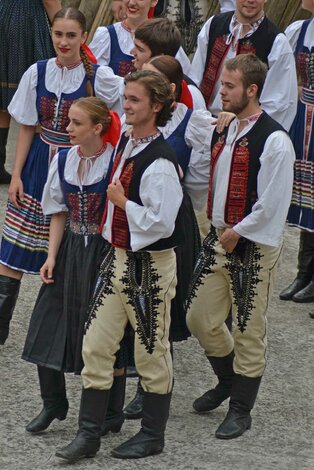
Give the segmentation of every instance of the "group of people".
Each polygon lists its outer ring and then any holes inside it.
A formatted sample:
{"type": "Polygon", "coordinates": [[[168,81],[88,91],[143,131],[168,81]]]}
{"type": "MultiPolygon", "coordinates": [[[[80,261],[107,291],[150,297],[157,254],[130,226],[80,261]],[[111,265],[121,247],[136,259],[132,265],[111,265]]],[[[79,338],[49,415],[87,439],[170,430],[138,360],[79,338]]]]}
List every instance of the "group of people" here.
{"type": "MultiPolygon", "coordinates": [[[[0,344],[6,341],[23,273],[40,274],[43,283],[34,307],[21,357],[37,365],[43,409],[25,428],[34,434],[46,430],[54,419],[65,420],[69,406],[65,382],[65,372],[81,374],[83,384],[77,434],[73,441],[55,454],[68,462],[97,455],[103,434],[120,431],[124,421],[124,402],[127,366],[134,363],[140,379],[135,405],[128,417],[141,417],[140,432],[111,452],[114,457],[123,459],[144,457],[162,452],[173,386],[173,341],[184,340],[192,333],[198,340],[218,380],[217,386],[195,400],[192,406],[197,413],[210,412],[230,397],[228,413],[214,435],[222,440],[240,437],[251,425],[251,414],[266,365],[266,315],[282,247],[285,219],[302,229],[301,244],[312,243],[311,167],[314,156],[312,149],[312,20],[291,25],[285,35],[264,15],[265,0],[237,0],[230,10],[210,18],[201,29],[192,65],[182,48],[179,29],[168,18],[151,18],[159,0],[113,0],[120,21],[97,30],[88,50],[84,44],[87,36],[85,16],[73,7],[61,8],[59,2],[40,2],[41,14],[49,14],[48,4],[56,9],[51,19],[51,38],[56,57],[43,50],[41,60],[29,66],[19,81],[16,92],[5,101],[10,79],[2,80],[0,131],[7,129],[10,115],[20,124],[0,252],[0,344]],[[302,80],[299,97],[294,53],[302,80]]],[[[293,295],[314,283],[303,265],[293,295]]],[[[0,146],[0,173],[5,160],[5,136],[0,146]]],[[[314,13],[314,0],[303,0],[303,7],[314,13]]],[[[8,16],[9,2],[0,7],[0,19],[8,16]]]]}

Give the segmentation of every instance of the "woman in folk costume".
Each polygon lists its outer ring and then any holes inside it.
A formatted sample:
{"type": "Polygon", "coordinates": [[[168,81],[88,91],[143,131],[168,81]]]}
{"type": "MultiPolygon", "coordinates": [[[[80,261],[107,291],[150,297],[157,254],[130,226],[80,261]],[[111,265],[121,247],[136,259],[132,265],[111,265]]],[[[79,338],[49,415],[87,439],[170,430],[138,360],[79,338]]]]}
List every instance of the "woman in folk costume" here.
{"type": "Polygon", "coordinates": [[[92,65],[82,47],[86,38],[86,24],[84,14],[73,8],[64,8],[55,15],[52,25],[52,37],[57,57],[48,60],[40,61],[30,67],[25,73],[9,107],[9,112],[20,125],[16,149],[16,155],[9,192],[9,198],[3,231],[0,253],[0,344],[4,344],[8,336],[10,322],[18,294],[23,273],[37,274],[47,257],[50,217],[43,214],[41,206],[42,193],[47,177],[49,164],[54,154],[59,150],[71,146],[66,128],[68,124],[68,112],[73,101],[81,97],[95,94],[111,106],[120,96],[111,69],[92,65]],[[38,134],[36,126],[40,127],[38,134]]]}
{"type": "MultiPolygon", "coordinates": [[[[291,300],[302,303],[314,302],[314,129],[313,125],[314,103],[314,18],[307,20],[296,21],[286,28],[286,35],[295,54],[297,71],[301,81],[297,113],[290,131],[290,135],[294,145],[296,156],[294,182],[292,199],[288,217],[288,223],[301,229],[298,259],[298,271],[297,276],[291,284],[280,293],[280,299],[285,300],[291,300]]],[[[314,0],[303,0],[302,7],[314,14],[314,0]]]]}
{"type": "Polygon", "coordinates": [[[107,194],[107,202],[103,222],[102,235],[112,245],[101,266],[83,342],[83,352],[84,368],[82,372],[83,386],[79,422],[79,430],[75,439],[67,446],[57,451],[56,455],[69,461],[94,456],[100,448],[101,429],[106,412],[113,375],[115,357],[128,320],[135,332],[135,363],[142,380],[144,392],[142,427],[136,435],[113,451],[112,455],[117,458],[139,458],[162,452],[164,445],[164,435],[169,412],[173,382],[173,373],[169,339],[171,301],[175,294],[176,280],[176,261],[174,247],[182,243],[182,218],[179,210],[183,198],[176,155],[157,128],[166,124],[171,115],[173,96],[169,81],[159,73],[144,71],[131,74],[126,77],[124,110],[126,115],[126,123],[133,127],[130,135],[122,134],[115,159],[107,194]]]}
{"type": "Polygon", "coordinates": [[[99,227],[104,207],[114,148],[120,136],[120,121],[118,116],[107,108],[106,104],[96,96],[78,99],[69,110],[69,124],[67,128],[71,143],[75,146],[59,152],[54,158],[50,166],[47,181],[43,192],[42,207],[45,215],[51,215],[48,256],[40,271],[43,283],[31,319],[22,358],[37,365],[43,406],[41,413],[27,425],[27,431],[35,433],[45,430],[55,418],[62,419],[66,417],[68,406],[66,395],[64,372],[73,372],[80,375],[83,364],[81,356],[83,334],[89,300],[93,291],[97,268],[108,244],[99,233],[99,227]]]}
{"type": "Polygon", "coordinates": [[[50,33],[50,21],[52,21],[54,15],[61,7],[61,2],[58,0],[2,0],[0,3],[0,42],[1,46],[0,51],[0,184],[10,184],[10,176],[6,171],[4,166],[6,159],[6,147],[10,124],[10,115],[7,110],[21,78],[23,74],[30,65],[41,59],[47,59],[54,56],[54,51],[50,33]]]}
{"type": "MultiPolygon", "coordinates": [[[[134,33],[137,27],[141,25],[144,21],[153,16],[154,8],[158,0],[123,0],[123,5],[125,8],[126,18],[122,21],[111,25],[98,27],[90,44],[90,48],[97,59],[98,63],[102,65],[109,65],[113,70],[116,75],[125,76],[129,71],[134,71],[133,58],[131,51],[134,47],[134,33]]],[[[178,58],[182,64],[187,73],[190,66],[190,61],[181,47],[178,53],[178,58]]]]}

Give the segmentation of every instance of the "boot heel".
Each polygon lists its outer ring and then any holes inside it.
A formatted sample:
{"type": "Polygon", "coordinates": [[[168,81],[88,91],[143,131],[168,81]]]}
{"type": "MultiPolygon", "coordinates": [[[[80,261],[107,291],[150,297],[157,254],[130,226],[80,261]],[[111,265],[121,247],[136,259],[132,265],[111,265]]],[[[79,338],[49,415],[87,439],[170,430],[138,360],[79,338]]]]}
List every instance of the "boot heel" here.
{"type": "Polygon", "coordinates": [[[110,430],[113,433],[119,433],[122,427],[123,423],[124,422],[120,423],[119,423],[112,426],[110,430]]]}

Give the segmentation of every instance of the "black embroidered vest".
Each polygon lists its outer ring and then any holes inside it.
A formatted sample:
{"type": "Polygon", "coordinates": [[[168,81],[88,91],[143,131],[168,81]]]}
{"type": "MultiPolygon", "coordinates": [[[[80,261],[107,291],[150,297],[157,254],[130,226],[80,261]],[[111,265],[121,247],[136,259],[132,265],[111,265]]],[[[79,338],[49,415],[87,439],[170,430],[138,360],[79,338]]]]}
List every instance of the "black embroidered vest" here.
{"type": "MultiPolygon", "coordinates": [[[[165,158],[173,163],[179,175],[179,169],[176,155],[170,146],[161,135],[154,140],[141,152],[132,157],[128,158],[124,164],[120,178],[120,180],[124,188],[126,197],[130,200],[140,205],[143,205],[139,193],[141,178],[146,169],[158,158],[165,158]]],[[[130,233],[125,212],[115,205],[114,211],[112,229],[112,243],[113,245],[126,250],[131,250],[130,241],[130,233]]],[[[174,247],[182,244],[184,240],[183,233],[183,229],[182,210],[180,209],[175,223],[175,227],[174,231],[170,237],[160,240],[142,249],[145,251],[159,251],[174,247]]],[[[112,174],[113,175],[118,165],[128,138],[122,136],[117,153],[112,174]]]]}
{"type": "MultiPolygon", "coordinates": [[[[230,45],[226,44],[226,39],[230,32],[229,26],[234,12],[227,12],[213,17],[210,27],[207,54],[203,77],[200,87],[206,102],[207,108],[210,104],[216,83],[220,75],[220,72],[229,49],[230,45]]],[[[250,37],[238,40],[237,54],[254,53],[259,59],[268,64],[268,56],[271,50],[274,41],[276,37],[280,32],[275,24],[265,17],[259,27],[250,37]]]]}
{"type": "MultiPolygon", "coordinates": [[[[263,112],[252,128],[243,136],[238,139],[234,146],[231,163],[227,195],[225,209],[225,223],[233,225],[238,223],[251,213],[253,206],[257,200],[257,179],[260,166],[260,157],[263,152],[266,140],[274,132],[280,130],[284,130],[282,126],[270,117],[267,113],[263,112]]],[[[214,171],[218,160],[224,148],[229,127],[221,135],[215,131],[212,138],[211,149],[210,175],[207,212],[208,218],[211,219],[212,215],[212,188],[214,171]]]]}

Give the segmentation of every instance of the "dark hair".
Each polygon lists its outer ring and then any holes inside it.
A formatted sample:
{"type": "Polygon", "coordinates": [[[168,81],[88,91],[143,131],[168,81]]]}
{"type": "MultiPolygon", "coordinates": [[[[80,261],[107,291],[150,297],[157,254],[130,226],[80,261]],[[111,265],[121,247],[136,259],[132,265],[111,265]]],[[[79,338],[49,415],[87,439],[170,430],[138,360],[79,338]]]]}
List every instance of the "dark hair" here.
{"type": "Polygon", "coordinates": [[[162,73],[166,76],[170,83],[174,83],[176,87],[175,94],[175,100],[179,101],[181,94],[183,76],[183,72],[182,67],[179,61],[173,57],[168,55],[162,55],[151,58],[147,63],[152,65],[162,73]]]}
{"type": "MultiPolygon", "coordinates": [[[[79,10],[75,8],[71,7],[63,8],[56,13],[52,21],[52,28],[53,28],[55,21],[59,19],[67,19],[76,21],[78,23],[83,35],[87,29],[86,23],[86,19],[83,13],[79,10]]],[[[94,94],[93,88],[91,82],[94,76],[94,69],[86,54],[85,50],[81,46],[80,50],[80,54],[81,58],[85,71],[87,77],[86,90],[88,96],[93,96],[94,94]]]]}
{"type": "Polygon", "coordinates": [[[156,116],[156,125],[162,127],[166,125],[167,121],[171,118],[174,98],[169,80],[162,74],[156,72],[146,71],[138,71],[127,75],[124,80],[126,86],[129,82],[137,82],[143,85],[146,90],[152,104],[156,104],[157,103],[162,104],[162,108],[156,116]]]}
{"type": "Polygon", "coordinates": [[[102,125],[103,129],[100,135],[104,135],[107,130],[109,126],[111,121],[111,117],[106,103],[97,97],[83,97],[73,102],[72,106],[77,106],[84,110],[89,116],[93,124],[96,125],[100,123],[102,125]]]}
{"type": "Polygon", "coordinates": [[[248,88],[250,85],[254,84],[258,86],[257,95],[259,99],[264,85],[268,69],[267,65],[259,59],[256,55],[252,54],[238,54],[235,58],[225,61],[224,67],[229,71],[234,71],[238,70],[242,72],[242,80],[244,88],[248,88]]]}
{"type": "Polygon", "coordinates": [[[144,21],[135,31],[135,38],[143,42],[151,51],[151,55],[155,56],[163,54],[172,56],[176,55],[181,45],[181,34],[174,22],[167,18],[157,18],[144,21]]]}

